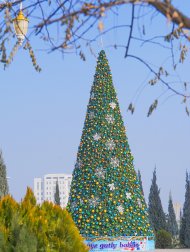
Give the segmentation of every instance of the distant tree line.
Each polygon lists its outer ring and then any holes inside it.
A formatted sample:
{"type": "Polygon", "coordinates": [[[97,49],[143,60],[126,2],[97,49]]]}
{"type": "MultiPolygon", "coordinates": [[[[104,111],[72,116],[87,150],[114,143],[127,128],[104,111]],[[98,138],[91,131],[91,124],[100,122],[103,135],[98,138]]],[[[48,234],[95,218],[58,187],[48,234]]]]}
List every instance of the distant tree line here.
{"type": "MultiPolygon", "coordinates": [[[[168,208],[168,212],[169,213],[165,214],[163,209],[162,204],[160,197],[160,190],[158,187],[157,183],[156,168],[153,173],[153,176],[149,194],[148,203],[148,209],[150,221],[153,227],[155,233],[156,243],[156,248],[170,248],[179,247],[190,248],[190,174],[186,171],[186,186],[185,199],[183,209],[181,213],[180,220],[180,225],[178,226],[174,209],[172,199],[171,192],[169,196],[168,208]]],[[[139,181],[139,183],[144,195],[142,184],[141,175],[139,170],[137,174],[139,181]]]]}

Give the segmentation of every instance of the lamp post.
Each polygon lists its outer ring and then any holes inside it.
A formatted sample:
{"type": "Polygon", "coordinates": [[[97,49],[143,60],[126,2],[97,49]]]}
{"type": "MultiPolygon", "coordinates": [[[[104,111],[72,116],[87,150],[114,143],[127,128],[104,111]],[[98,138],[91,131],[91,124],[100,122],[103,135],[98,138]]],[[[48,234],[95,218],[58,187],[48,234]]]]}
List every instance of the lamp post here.
{"type": "Polygon", "coordinates": [[[21,46],[26,36],[28,29],[28,25],[29,21],[28,20],[24,15],[22,11],[22,2],[20,5],[20,10],[17,16],[13,21],[13,23],[16,35],[18,40],[18,44],[21,46]]]}

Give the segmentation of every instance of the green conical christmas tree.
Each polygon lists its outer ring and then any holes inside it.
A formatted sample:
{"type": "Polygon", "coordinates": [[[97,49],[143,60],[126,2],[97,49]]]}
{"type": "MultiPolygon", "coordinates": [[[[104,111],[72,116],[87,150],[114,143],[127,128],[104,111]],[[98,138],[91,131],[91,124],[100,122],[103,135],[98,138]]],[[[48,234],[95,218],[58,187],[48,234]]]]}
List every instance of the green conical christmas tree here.
{"type": "Polygon", "coordinates": [[[87,238],[94,237],[112,237],[135,236],[153,236],[153,232],[148,219],[148,215],[144,198],[133,165],[133,158],[130,150],[123,123],[115,90],[112,83],[112,78],[105,52],[101,51],[98,58],[97,66],[91,93],[81,140],[78,152],[76,165],[74,169],[68,208],[83,237],[87,238]]]}

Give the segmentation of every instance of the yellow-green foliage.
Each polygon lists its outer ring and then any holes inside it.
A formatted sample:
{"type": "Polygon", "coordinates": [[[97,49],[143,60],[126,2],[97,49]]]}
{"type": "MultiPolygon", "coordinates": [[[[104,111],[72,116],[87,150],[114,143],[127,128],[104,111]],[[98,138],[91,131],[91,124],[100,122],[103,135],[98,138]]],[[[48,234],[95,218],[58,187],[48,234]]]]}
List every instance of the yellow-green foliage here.
{"type": "Polygon", "coordinates": [[[78,231],[68,211],[58,206],[48,202],[44,202],[41,206],[36,205],[36,201],[32,191],[29,187],[25,196],[21,203],[19,204],[9,195],[3,198],[0,202],[0,251],[37,252],[85,252],[89,251],[78,231]]]}

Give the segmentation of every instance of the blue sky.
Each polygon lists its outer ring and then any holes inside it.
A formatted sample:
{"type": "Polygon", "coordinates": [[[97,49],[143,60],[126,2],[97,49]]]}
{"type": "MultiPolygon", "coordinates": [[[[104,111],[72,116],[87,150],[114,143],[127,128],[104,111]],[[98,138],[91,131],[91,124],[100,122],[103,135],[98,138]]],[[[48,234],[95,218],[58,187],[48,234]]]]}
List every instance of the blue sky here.
{"type": "MultiPolygon", "coordinates": [[[[67,55],[63,58],[58,52],[49,54],[39,51],[41,44],[37,38],[33,38],[31,42],[35,51],[38,61],[43,70],[40,74],[35,72],[31,64],[27,52],[21,49],[16,56],[12,64],[6,70],[0,69],[0,114],[1,118],[0,129],[0,145],[8,171],[10,192],[18,201],[23,197],[27,186],[33,186],[33,179],[48,173],[72,173],[81,136],[90,90],[95,72],[96,58],[85,48],[87,61],[83,62],[74,54],[67,55]]],[[[112,72],[114,85],[117,92],[130,146],[134,157],[135,168],[141,171],[146,198],[149,191],[153,170],[156,164],[157,170],[158,184],[161,189],[161,198],[166,209],[170,189],[173,196],[173,201],[183,203],[185,188],[185,172],[190,169],[190,157],[189,153],[190,145],[190,119],[186,115],[184,107],[181,103],[181,98],[176,96],[166,99],[167,95],[160,98],[158,108],[150,118],[146,117],[149,105],[164,91],[163,86],[159,84],[151,88],[147,83],[151,76],[145,67],[132,59],[124,59],[124,49],[115,50],[110,47],[113,41],[121,42],[127,40],[127,30],[123,30],[109,34],[102,39],[112,72]],[[127,112],[127,107],[137,93],[138,89],[144,86],[145,86],[136,103],[136,110],[133,116],[127,112]]],[[[134,40],[130,52],[141,56],[159,66],[162,64],[170,70],[169,62],[164,60],[168,58],[169,52],[154,45],[140,47],[134,40]]],[[[165,34],[169,26],[163,18],[157,17],[152,24],[147,24],[147,37],[158,32],[165,34]]],[[[189,80],[189,73],[190,66],[189,57],[183,66],[179,66],[178,72],[182,79],[189,80]]],[[[99,40],[92,45],[96,54],[102,49],[99,40]]],[[[115,22],[115,17],[111,17],[104,22],[107,26],[115,22]]],[[[117,19],[117,23],[121,24],[124,19],[123,15],[125,8],[117,19]]],[[[176,76],[170,77],[176,80],[176,76]]],[[[95,28],[92,34],[96,32],[95,28]]]]}

